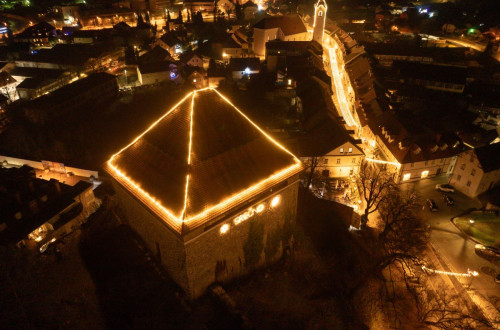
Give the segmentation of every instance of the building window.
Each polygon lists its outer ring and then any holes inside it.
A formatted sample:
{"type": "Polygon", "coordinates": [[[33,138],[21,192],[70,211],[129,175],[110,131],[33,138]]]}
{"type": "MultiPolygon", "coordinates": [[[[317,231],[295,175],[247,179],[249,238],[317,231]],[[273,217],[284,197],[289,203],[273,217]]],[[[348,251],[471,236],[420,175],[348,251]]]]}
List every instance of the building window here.
{"type": "Polygon", "coordinates": [[[318,16],[322,17],[323,16],[323,12],[321,11],[319,11],[318,14],[318,16]]]}
{"type": "Polygon", "coordinates": [[[349,148],[348,151],[348,153],[352,153],[353,149],[351,148],[349,148]]]}
{"type": "Polygon", "coordinates": [[[421,176],[421,178],[426,178],[428,176],[429,172],[427,169],[426,171],[422,171],[421,176]]]}
{"type": "Polygon", "coordinates": [[[323,161],[323,164],[328,164],[328,160],[326,157],[323,161]]]}
{"type": "Polygon", "coordinates": [[[335,163],[340,164],[340,159],[337,159],[337,162],[335,163]]]}
{"type": "Polygon", "coordinates": [[[352,158],[352,163],[355,164],[356,162],[356,158],[352,158]]]}
{"type": "Polygon", "coordinates": [[[467,187],[469,187],[471,186],[471,181],[467,181],[467,185],[466,183],[467,187]]]}
{"type": "Polygon", "coordinates": [[[471,176],[474,176],[475,174],[475,169],[472,169],[471,174],[471,176]]]}
{"type": "Polygon", "coordinates": [[[460,168],[462,170],[464,170],[466,165],[465,164],[465,163],[461,165],[460,168]]]}
{"type": "Polygon", "coordinates": [[[411,177],[411,173],[407,173],[403,175],[403,181],[406,181],[410,179],[411,177]]]}
{"type": "Polygon", "coordinates": [[[457,181],[460,181],[461,179],[461,175],[458,175],[457,177],[457,181]]]}
{"type": "Polygon", "coordinates": [[[340,153],[344,153],[344,148],[340,148],[340,153]]]}

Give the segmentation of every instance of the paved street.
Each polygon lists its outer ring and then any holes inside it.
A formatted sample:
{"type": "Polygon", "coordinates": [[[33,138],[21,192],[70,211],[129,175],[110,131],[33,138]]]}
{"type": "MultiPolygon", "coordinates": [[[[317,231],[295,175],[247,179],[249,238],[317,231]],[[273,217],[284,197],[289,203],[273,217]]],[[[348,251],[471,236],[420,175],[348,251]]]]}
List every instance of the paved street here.
{"type": "MultiPolygon", "coordinates": [[[[413,183],[402,184],[402,187],[406,186],[413,185],[420,194],[423,202],[428,198],[432,198],[438,206],[439,210],[436,212],[430,212],[426,205],[424,213],[425,218],[431,226],[431,243],[441,258],[453,272],[466,273],[468,269],[479,271],[480,275],[474,279],[470,288],[469,293],[481,300],[481,296],[486,299],[499,310],[500,308],[500,284],[495,283],[493,276],[500,272],[500,267],[482,258],[475,254],[474,247],[476,243],[461,233],[450,221],[451,218],[458,215],[468,209],[475,207],[481,207],[481,203],[476,199],[473,200],[457,191],[451,195],[455,202],[455,206],[447,206],[442,197],[442,193],[434,189],[437,183],[446,183],[448,179],[447,175],[442,177],[423,180],[413,183]]],[[[462,279],[461,283],[467,283],[471,281],[467,279],[462,279]]]]}

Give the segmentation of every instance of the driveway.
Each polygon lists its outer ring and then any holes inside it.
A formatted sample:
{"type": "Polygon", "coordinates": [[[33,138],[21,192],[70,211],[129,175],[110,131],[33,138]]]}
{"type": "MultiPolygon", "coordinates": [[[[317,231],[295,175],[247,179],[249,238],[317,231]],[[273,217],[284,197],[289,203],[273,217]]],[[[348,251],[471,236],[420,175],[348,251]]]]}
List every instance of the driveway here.
{"type": "MultiPolygon", "coordinates": [[[[481,204],[478,199],[472,199],[458,192],[450,194],[455,202],[455,206],[447,206],[441,196],[444,194],[434,189],[437,183],[447,183],[448,177],[444,175],[437,178],[432,178],[410,183],[401,184],[402,187],[413,185],[420,194],[423,202],[428,198],[432,198],[436,203],[439,209],[437,212],[431,212],[425,206],[424,217],[431,227],[431,241],[432,245],[441,258],[453,272],[466,273],[468,269],[479,271],[480,275],[474,279],[468,292],[483,298],[487,300],[500,311],[500,284],[495,283],[493,276],[500,272],[500,267],[476,255],[474,247],[476,243],[463,234],[451,223],[450,219],[458,215],[471,208],[480,208],[481,204]]],[[[461,283],[468,283],[468,280],[461,283]]]]}

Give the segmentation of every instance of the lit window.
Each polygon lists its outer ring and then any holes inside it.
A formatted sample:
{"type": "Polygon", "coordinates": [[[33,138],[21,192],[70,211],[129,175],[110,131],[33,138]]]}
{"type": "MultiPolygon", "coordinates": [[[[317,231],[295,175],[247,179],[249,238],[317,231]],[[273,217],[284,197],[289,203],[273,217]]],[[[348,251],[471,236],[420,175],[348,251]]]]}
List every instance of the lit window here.
{"type": "Polygon", "coordinates": [[[280,196],[275,196],[271,201],[271,207],[277,207],[275,206],[279,205],[280,201],[280,196]]]}
{"type": "Polygon", "coordinates": [[[344,149],[342,148],[340,148],[340,153],[344,153],[344,149]]]}
{"type": "Polygon", "coordinates": [[[348,153],[352,153],[353,149],[351,148],[349,148],[348,151],[348,153]]]}
{"type": "Polygon", "coordinates": [[[407,173],[403,175],[403,181],[406,181],[410,179],[411,175],[411,173],[407,173]]]}
{"type": "Polygon", "coordinates": [[[468,186],[466,187],[470,187],[471,185],[471,181],[468,181],[466,185],[468,186]]]}
{"type": "Polygon", "coordinates": [[[319,11],[318,14],[318,16],[322,17],[323,15],[323,11],[319,11]]]}
{"type": "Polygon", "coordinates": [[[288,85],[292,85],[292,80],[290,79],[288,79],[288,85]]]}
{"type": "Polygon", "coordinates": [[[324,159],[323,163],[326,164],[328,164],[328,159],[326,159],[328,158],[324,159]]]}
{"type": "Polygon", "coordinates": [[[422,171],[421,176],[421,178],[426,178],[428,176],[429,172],[430,171],[425,170],[427,171],[422,171]]]}
{"type": "Polygon", "coordinates": [[[220,229],[220,234],[222,235],[228,232],[229,230],[229,224],[225,224],[221,226],[220,229]]]}
{"type": "Polygon", "coordinates": [[[337,159],[336,163],[339,164],[340,164],[340,159],[337,159]]]}

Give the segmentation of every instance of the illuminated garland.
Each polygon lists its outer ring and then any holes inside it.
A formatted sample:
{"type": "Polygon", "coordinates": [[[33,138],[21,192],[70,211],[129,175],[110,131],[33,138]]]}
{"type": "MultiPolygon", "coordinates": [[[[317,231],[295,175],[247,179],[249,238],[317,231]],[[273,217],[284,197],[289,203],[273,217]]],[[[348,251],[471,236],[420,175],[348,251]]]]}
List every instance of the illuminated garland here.
{"type": "Polygon", "coordinates": [[[425,266],[422,266],[422,270],[423,270],[430,273],[437,274],[447,275],[459,277],[474,277],[479,276],[479,272],[475,271],[469,269],[468,268],[467,273],[460,273],[444,271],[431,269],[425,266]]]}
{"type": "Polygon", "coordinates": [[[163,219],[174,227],[178,227],[180,224],[190,222],[194,220],[201,220],[210,215],[220,213],[227,207],[236,202],[247,198],[253,194],[264,188],[267,184],[271,184],[275,181],[280,181],[287,177],[297,173],[304,167],[295,155],[294,155],[261,129],[223,95],[212,87],[208,87],[191,92],[187,95],[131,142],[117,153],[111,156],[107,163],[109,170],[117,180],[122,182],[144,202],[158,214],[163,219]],[[188,203],[188,193],[190,178],[190,173],[187,174],[184,195],[184,206],[182,212],[177,216],[170,210],[161,204],[158,199],[151,195],[116,166],[113,161],[118,155],[131,146],[152,129],[169,114],[175,110],[186,100],[191,96],[190,123],[190,134],[187,161],[187,165],[191,165],[191,156],[193,129],[194,99],[198,93],[206,90],[211,90],[215,92],[241,115],[276,146],[293,157],[294,163],[278,172],[233,195],[228,197],[217,205],[209,207],[200,213],[186,219],[185,214],[188,203]]]}

